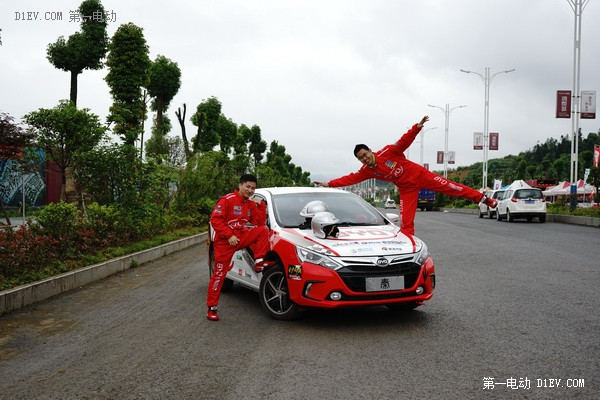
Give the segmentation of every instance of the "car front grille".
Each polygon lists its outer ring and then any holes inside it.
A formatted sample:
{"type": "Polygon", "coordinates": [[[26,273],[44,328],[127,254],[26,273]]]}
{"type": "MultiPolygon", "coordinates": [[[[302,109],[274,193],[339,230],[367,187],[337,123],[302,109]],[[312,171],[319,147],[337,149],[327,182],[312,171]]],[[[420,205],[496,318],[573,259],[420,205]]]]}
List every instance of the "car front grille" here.
{"type": "Polygon", "coordinates": [[[377,265],[377,261],[381,257],[356,257],[338,258],[337,261],[345,266],[336,271],[348,287],[355,292],[366,292],[365,277],[404,276],[405,284],[406,288],[413,286],[417,280],[422,265],[415,263],[415,255],[405,256],[396,257],[388,257],[389,263],[386,267],[377,265]]]}

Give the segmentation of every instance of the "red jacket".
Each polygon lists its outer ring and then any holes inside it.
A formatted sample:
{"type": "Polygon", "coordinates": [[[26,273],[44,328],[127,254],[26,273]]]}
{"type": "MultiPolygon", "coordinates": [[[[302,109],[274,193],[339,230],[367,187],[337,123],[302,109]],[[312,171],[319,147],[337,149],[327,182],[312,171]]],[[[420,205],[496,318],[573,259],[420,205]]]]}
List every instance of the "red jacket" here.
{"type": "Polygon", "coordinates": [[[266,220],[266,206],[264,201],[259,206],[253,201],[249,199],[244,199],[237,190],[224,196],[219,199],[212,213],[210,221],[212,227],[215,233],[215,239],[224,239],[226,240],[235,234],[237,236],[241,232],[257,225],[264,225],[266,220]]]}
{"type": "Polygon", "coordinates": [[[421,166],[409,160],[405,157],[404,152],[412,143],[421,129],[415,124],[412,128],[403,135],[396,143],[385,146],[384,148],[374,153],[376,164],[372,166],[363,165],[358,171],[327,182],[330,187],[338,187],[352,185],[363,181],[372,178],[384,181],[392,182],[400,188],[405,187],[419,187],[421,184],[421,176],[422,172],[427,170],[421,166]]]}

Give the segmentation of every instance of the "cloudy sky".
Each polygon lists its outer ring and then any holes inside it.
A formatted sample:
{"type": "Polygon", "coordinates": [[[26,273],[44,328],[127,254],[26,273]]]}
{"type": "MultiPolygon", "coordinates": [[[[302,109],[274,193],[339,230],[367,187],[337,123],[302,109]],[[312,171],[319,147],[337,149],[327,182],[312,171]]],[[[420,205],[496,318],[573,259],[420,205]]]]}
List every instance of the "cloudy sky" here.
{"type": "MultiPolygon", "coordinates": [[[[105,9],[116,19],[107,27],[111,37],[119,25],[131,22],[143,28],[152,59],[161,54],[178,63],[182,71],[182,87],[168,110],[175,127],[171,135],[181,135],[174,112],[186,102],[189,116],[201,101],[215,95],[223,104],[223,113],[237,124],[259,125],[267,144],[276,139],[292,157],[292,162],[310,172],[313,180],[331,179],[355,170],[360,166],[351,153],[355,143],[365,143],[375,150],[394,141],[425,114],[430,116],[424,141],[424,162],[439,170],[435,153],[444,148],[445,112],[428,104],[443,108],[467,105],[450,112],[449,149],[455,151],[457,167],[482,160],[482,152],[473,150],[473,132],[484,130],[484,84],[477,75],[461,73],[461,68],[484,74],[487,67],[493,73],[515,68],[515,72],[497,74],[490,86],[490,132],[500,132],[500,151],[490,151],[490,159],[528,150],[538,142],[570,134],[571,120],[555,118],[556,91],[573,89],[574,13],[568,0],[174,0],[102,0],[105,9]]],[[[69,19],[81,0],[0,0],[0,109],[19,119],[29,111],[57,106],[59,100],[69,97],[69,73],[54,68],[46,59],[47,45],[80,29],[78,23],[69,19]]],[[[600,91],[600,1],[592,0],[585,7],[582,20],[581,89],[600,91]]],[[[90,109],[104,120],[111,102],[104,71],[84,71],[79,78],[78,106],[90,109]]],[[[599,132],[600,120],[581,120],[582,132],[599,132]]],[[[414,143],[407,155],[416,162],[420,162],[420,143],[414,143]]],[[[188,121],[188,134],[196,130],[188,121]]]]}

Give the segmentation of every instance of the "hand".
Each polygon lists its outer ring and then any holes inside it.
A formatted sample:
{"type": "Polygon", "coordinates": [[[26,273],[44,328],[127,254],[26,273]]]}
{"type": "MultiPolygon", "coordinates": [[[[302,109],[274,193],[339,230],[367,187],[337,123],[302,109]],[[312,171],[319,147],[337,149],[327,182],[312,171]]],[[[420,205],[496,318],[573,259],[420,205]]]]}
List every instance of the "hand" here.
{"type": "Polygon", "coordinates": [[[326,182],[322,182],[317,181],[313,182],[315,185],[323,187],[329,187],[328,183],[326,182]]]}
{"type": "Polygon", "coordinates": [[[258,205],[260,205],[262,202],[262,198],[261,198],[258,196],[254,196],[250,199],[253,201],[258,205]]]}
{"type": "Polygon", "coordinates": [[[239,242],[239,239],[234,235],[228,239],[228,243],[232,246],[236,246],[239,242]]]}
{"type": "Polygon", "coordinates": [[[428,116],[424,116],[421,121],[417,124],[418,128],[422,128],[425,122],[426,123],[429,119],[429,117],[428,116]]]}

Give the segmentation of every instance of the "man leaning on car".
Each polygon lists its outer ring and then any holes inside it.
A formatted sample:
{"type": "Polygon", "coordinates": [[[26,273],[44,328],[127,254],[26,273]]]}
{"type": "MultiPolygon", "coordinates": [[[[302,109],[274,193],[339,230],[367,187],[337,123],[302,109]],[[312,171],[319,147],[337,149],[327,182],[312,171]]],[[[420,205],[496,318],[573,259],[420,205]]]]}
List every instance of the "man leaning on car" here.
{"type": "Polygon", "coordinates": [[[249,173],[241,176],[238,189],[220,198],[217,203],[211,215],[210,224],[212,228],[214,248],[214,269],[208,285],[207,302],[208,309],[207,318],[212,321],[219,321],[217,307],[220,294],[227,273],[232,267],[231,261],[234,253],[238,250],[249,246],[253,252],[255,259],[254,269],[258,272],[267,267],[272,266],[272,262],[263,260],[270,248],[268,229],[265,225],[266,217],[266,204],[258,197],[253,197],[256,188],[257,178],[249,173]]]}

